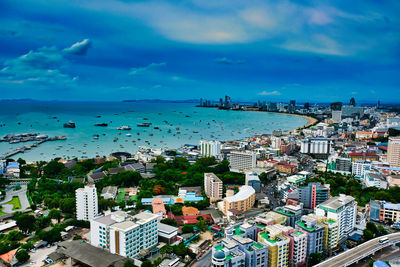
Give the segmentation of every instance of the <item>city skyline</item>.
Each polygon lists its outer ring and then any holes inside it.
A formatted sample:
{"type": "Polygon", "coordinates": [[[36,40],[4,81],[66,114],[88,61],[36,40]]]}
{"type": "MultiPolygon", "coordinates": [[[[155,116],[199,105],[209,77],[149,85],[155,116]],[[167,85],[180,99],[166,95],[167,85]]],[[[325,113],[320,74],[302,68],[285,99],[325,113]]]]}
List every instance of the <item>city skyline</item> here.
{"type": "Polygon", "coordinates": [[[135,99],[216,99],[226,94],[239,101],[287,101],[294,98],[299,102],[322,102],[347,101],[354,96],[358,103],[382,101],[388,103],[400,102],[398,48],[400,39],[397,34],[399,3],[392,1],[386,2],[384,6],[370,1],[360,1],[349,4],[344,1],[326,5],[312,1],[303,2],[289,1],[274,3],[263,1],[248,3],[222,1],[214,2],[196,0],[185,2],[168,2],[146,1],[47,2],[25,1],[23,6],[13,1],[1,1],[0,6],[0,77],[1,99],[31,98],[41,100],[93,100],[97,101],[135,99]]]}

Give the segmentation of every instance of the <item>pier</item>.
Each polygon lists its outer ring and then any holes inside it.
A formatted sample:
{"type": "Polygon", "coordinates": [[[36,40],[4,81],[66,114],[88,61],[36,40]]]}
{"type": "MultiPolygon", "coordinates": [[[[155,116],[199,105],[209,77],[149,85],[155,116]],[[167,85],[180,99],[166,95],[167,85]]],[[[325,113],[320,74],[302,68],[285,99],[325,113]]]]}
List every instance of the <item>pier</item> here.
{"type": "MultiPolygon", "coordinates": [[[[35,147],[37,147],[41,144],[50,141],[66,140],[67,138],[68,137],[64,136],[47,137],[47,135],[44,139],[42,136],[37,136],[35,139],[32,135],[29,139],[28,137],[29,140],[20,141],[20,142],[33,141],[38,140],[38,141],[30,145],[26,145],[6,153],[2,155],[0,155],[0,159],[5,159],[20,153],[24,153],[26,150],[30,150],[35,147]],[[41,138],[36,138],[39,137],[41,138]]],[[[18,143],[14,141],[16,140],[8,140],[4,138],[0,140],[1,141],[7,141],[11,143],[18,143]]]]}

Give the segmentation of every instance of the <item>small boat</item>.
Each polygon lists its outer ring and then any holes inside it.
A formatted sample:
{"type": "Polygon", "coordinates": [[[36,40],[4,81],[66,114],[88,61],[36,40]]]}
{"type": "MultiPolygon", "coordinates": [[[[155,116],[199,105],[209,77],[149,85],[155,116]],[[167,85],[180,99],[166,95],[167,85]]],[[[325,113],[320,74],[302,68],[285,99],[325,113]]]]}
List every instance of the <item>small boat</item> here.
{"type": "Polygon", "coordinates": [[[148,120],[148,118],[143,118],[143,120],[148,120]]]}
{"type": "Polygon", "coordinates": [[[131,130],[131,127],[127,126],[121,126],[116,129],[120,130],[131,130]]]}
{"type": "Polygon", "coordinates": [[[149,136],[153,136],[153,133],[149,133],[149,136]]]}
{"type": "Polygon", "coordinates": [[[98,134],[94,134],[93,137],[94,139],[98,139],[99,137],[99,135],[98,134]]]}
{"type": "Polygon", "coordinates": [[[74,121],[70,120],[68,123],[64,123],[63,127],[66,128],[76,128],[76,125],[74,121]]]}
{"type": "Polygon", "coordinates": [[[139,123],[141,124],[137,124],[137,127],[148,127],[153,123],[139,123]]]}
{"type": "Polygon", "coordinates": [[[199,131],[193,131],[193,133],[199,133],[199,131]]]}
{"type": "Polygon", "coordinates": [[[106,123],[97,123],[95,124],[94,125],[94,126],[101,127],[106,127],[109,125],[106,123]]]}
{"type": "Polygon", "coordinates": [[[129,133],[125,135],[128,137],[130,137],[133,136],[129,133]]]}
{"type": "Polygon", "coordinates": [[[155,128],[154,126],[154,129],[158,129],[160,128],[156,126],[155,128]]]}
{"type": "Polygon", "coordinates": [[[101,115],[97,115],[96,118],[101,118],[101,115]]]}

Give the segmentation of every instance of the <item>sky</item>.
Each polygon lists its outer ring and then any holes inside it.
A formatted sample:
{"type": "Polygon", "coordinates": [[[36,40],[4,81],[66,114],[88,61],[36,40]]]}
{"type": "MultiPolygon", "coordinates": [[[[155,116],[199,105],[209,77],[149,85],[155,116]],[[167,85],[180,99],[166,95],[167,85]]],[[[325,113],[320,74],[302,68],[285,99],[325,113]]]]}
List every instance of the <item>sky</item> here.
{"type": "Polygon", "coordinates": [[[284,101],[295,99],[300,102],[321,102],[348,101],[352,96],[358,101],[400,102],[400,0],[376,1],[363,0],[313,1],[275,1],[199,0],[183,1],[83,0],[76,1],[66,0],[0,0],[0,99],[79,100],[169,99],[173,100],[203,98],[216,100],[228,94],[235,100],[247,100],[284,101]]]}

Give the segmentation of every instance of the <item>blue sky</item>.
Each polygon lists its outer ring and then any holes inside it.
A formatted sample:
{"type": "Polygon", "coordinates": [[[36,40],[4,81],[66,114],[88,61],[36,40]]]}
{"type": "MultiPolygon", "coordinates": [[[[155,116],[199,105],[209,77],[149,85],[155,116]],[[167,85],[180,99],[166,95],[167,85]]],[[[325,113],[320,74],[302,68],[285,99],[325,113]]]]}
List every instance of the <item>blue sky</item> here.
{"type": "Polygon", "coordinates": [[[24,0],[1,0],[0,8],[0,98],[29,98],[49,100],[113,100],[154,98],[167,99],[218,98],[227,94],[235,100],[266,100],[276,101],[292,99],[312,102],[348,101],[352,96],[361,101],[400,102],[400,20],[400,1],[321,1],[269,1],[203,0],[181,1],[83,0],[78,1],[24,0]]]}

